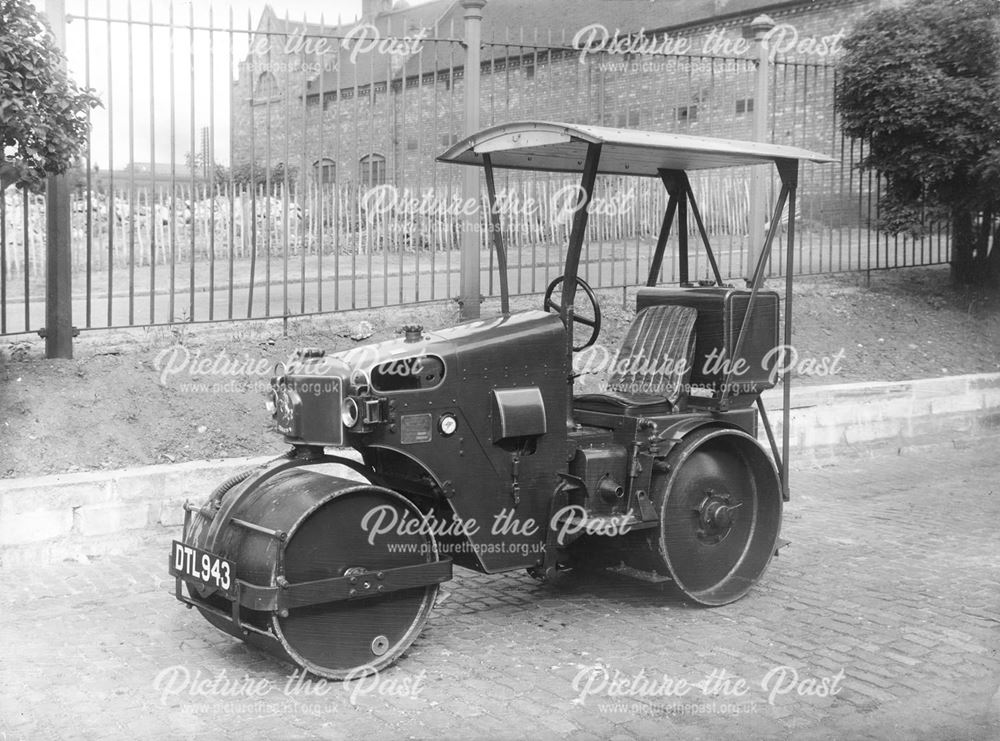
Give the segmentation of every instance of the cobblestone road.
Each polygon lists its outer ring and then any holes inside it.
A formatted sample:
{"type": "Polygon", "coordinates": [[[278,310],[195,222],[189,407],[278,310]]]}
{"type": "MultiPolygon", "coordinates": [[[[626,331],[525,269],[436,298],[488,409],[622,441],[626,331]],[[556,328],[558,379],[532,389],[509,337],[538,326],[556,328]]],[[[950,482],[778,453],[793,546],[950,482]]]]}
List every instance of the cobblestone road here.
{"type": "Polygon", "coordinates": [[[691,607],[669,588],[611,575],[558,592],[519,573],[489,577],[460,570],[424,632],[399,664],[372,684],[289,683],[290,669],[227,637],[173,600],[165,570],[170,532],[155,537],[131,555],[0,570],[3,656],[0,660],[0,740],[51,738],[558,738],[835,738],[1000,739],[1000,462],[996,438],[965,448],[941,447],[908,455],[844,461],[839,466],[796,471],[783,534],[792,541],[747,599],[712,610],[691,607]],[[228,695],[191,695],[190,687],[203,679],[228,695]],[[620,696],[629,686],[646,693],[620,696]]]}

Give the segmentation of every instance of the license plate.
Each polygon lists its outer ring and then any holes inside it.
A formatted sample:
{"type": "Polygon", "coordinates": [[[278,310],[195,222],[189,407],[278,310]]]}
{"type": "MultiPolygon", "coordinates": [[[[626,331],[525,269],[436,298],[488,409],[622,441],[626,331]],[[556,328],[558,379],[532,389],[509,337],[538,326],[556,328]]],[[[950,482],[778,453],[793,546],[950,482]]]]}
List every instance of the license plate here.
{"type": "Polygon", "coordinates": [[[216,588],[231,598],[235,598],[235,567],[233,562],[192,546],[173,540],[172,545],[169,571],[171,575],[209,587],[216,588]]]}

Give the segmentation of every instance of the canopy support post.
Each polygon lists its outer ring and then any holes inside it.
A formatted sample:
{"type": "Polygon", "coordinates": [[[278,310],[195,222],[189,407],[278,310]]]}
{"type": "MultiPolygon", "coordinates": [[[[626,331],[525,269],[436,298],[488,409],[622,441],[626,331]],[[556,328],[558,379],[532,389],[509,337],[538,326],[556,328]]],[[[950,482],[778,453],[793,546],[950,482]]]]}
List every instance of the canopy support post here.
{"type": "MultiPolygon", "coordinates": [[[[777,160],[776,165],[784,186],[788,191],[788,227],[785,275],[785,311],[783,329],[783,341],[786,353],[792,346],[792,331],[793,299],[792,280],[794,265],[796,195],[799,166],[797,160],[777,160]]],[[[790,500],[789,470],[790,412],[791,372],[785,362],[782,378],[783,393],[782,444],[781,471],[782,497],[785,502],[790,500]]]]}
{"type": "MultiPolygon", "coordinates": [[[[682,181],[680,197],[678,203],[678,234],[679,256],[679,277],[681,286],[690,285],[689,270],[689,249],[687,212],[688,200],[688,193],[682,181]]],[[[682,172],[682,179],[686,181],[686,177],[682,172]]]]}
{"type": "Polygon", "coordinates": [[[789,192],[788,186],[783,183],[765,240],[754,271],[751,287],[751,292],[732,357],[729,361],[729,369],[723,385],[719,406],[724,412],[728,407],[728,399],[731,394],[732,382],[735,371],[735,359],[742,357],[742,351],[756,299],[763,282],[764,268],[770,255],[774,238],[777,232],[781,214],[789,192]]]}
{"type": "Polygon", "coordinates": [[[691,211],[696,223],[714,275],[717,286],[722,286],[722,279],[715,256],[710,244],[709,238],[699,211],[690,182],[686,173],[684,173],[685,188],[690,205],[691,211]]]}
{"type": "Polygon", "coordinates": [[[507,259],[501,231],[500,218],[496,203],[496,194],[493,168],[490,155],[484,152],[483,157],[484,171],[487,187],[489,207],[489,227],[491,234],[491,242],[497,259],[501,296],[501,312],[503,316],[508,316],[510,312],[509,305],[509,292],[507,268],[507,259]]]}
{"type": "Polygon", "coordinates": [[[572,425],[573,379],[573,341],[574,303],[579,265],[589,214],[589,208],[593,195],[602,146],[600,142],[588,144],[581,182],[583,193],[582,202],[577,202],[573,218],[564,272],[561,302],[561,315],[566,331],[567,385],[567,412],[568,422],[572,425]]]}
{"type": "Polygon", "coordinates": [[[681,188],[678,182],[678,171],[659,170],[659,175],[669,195],[668,203],[661,226],[649,271],[646,285],[651,288],[656,285],[662,265],[662,261],[677,207],[678,198],[681,188]]]}

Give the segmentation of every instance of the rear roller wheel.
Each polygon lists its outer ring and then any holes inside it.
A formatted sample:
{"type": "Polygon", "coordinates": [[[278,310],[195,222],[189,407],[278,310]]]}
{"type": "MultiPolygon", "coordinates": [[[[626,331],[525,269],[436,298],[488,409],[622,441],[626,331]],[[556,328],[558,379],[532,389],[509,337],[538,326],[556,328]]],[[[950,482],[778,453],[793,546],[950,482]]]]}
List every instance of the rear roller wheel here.
{"type": "Polygon", "coordinates": [[[712,606],[727,604],[744,596],[764,572],[774,551],[780,529],[782,504],[779,480],[774,466],[758,442],[744,432],[717,429],[695,434],[668,455],[669,474],[661,495],[661,522],[658,547],[659,555],[677,585],[687,597],[703,605],[712,606]]]}

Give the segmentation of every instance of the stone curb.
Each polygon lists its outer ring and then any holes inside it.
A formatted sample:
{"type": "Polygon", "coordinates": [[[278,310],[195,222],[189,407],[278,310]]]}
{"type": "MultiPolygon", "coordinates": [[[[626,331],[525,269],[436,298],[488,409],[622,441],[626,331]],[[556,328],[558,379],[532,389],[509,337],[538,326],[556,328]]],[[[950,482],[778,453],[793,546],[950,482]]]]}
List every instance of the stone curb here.
{"type": "Polygon", "coordinates": [[[46,560],[89,553],[108,553],[119,537],[134,536],[146,529],[180,525],[183,519],[182,505],[186,499],[200,501],[226,478],[240,471],[263,462],[269,458],[239,458],[221,460],[165,464],[120,470],[84,472],[0,481],[0,565],[24,558],[40,557],[46,560]],[[86,550],[91,542],[97,550],[86,550]]]}
{"type": "MultiPolygon", "coordinates": [[[[791,448],[796,451],[798,463],[811,462],[830,463],[846,456],[871,455],[890,449],[902,450],[943,443],[958,443],[982,435],[1000,435],[1000,373],[955,376],[900,382],[883,382],[793,387],[791,398],[791,448]]],[[[781,435],[781,390],[775,389],[762,395],[777,436],[781,435]]]]}
{"type": "MultiPolygon", "coordinates": [[[[179,526],[183,520],[183,501],[202,502],[217,485],[232,475],[272,459],[274,456],[157,465],[123,470],[86,472],[0,481],[0,565],[121,552],[151,531],[179,526]]],[[[981,435],[1000,435],[1000,373],[946,377],[902,382],[868,383],[793,388],[791,399],[791,444],[796,465],[830,464],[845,457],[916,449],[944,443],[956,445],[981,435]]],[[[780,436],[780,388],[763,394],[776,436],[780,436]]]]}

